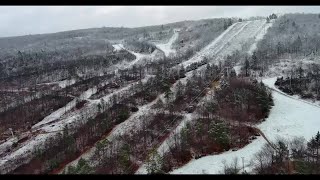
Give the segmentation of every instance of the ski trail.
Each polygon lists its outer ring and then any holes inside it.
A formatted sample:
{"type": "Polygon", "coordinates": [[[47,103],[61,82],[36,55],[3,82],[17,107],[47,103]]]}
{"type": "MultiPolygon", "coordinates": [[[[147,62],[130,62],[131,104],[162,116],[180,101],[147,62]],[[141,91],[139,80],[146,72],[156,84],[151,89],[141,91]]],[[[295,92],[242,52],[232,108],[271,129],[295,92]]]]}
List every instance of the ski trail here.
{"type": "Polygon", "coordinates": [[[272,26],[274,21],[269,22],[271,23],[266,23],[266,21],[265,21],[263,26],[260,27],[262,28],[259,28],[255,34],[255,41],[251,46],[248,53],[250,56],[257,47],[257,45],[258,41],[259,41],[263,38],[266,33],[269,27],[270,28],[272,26]]]}
{"type": "Polygon", "coordinates": [[[209,50],[212,46],[216,46],[217,43],[220,43],[221,39],[225,37],[231,30],[239,28],[238,26],[240,25],[241,27],[241,23],[236,23],[232,25],[226,30],[216,38],[213,42],[206,46],[206,47],[196,54],[191,58],[189,60],[185,61],[182,63],[176,66],[177,67],[178,67],[182,64],[185,67],[195,62],[197,62],[201,60],[202,54],[203,54],[209,50]]]}
{"type": "MultiPolygon", "coordinates": [[[[141,117],[146,114],[155,103],[159,100],[160,96],[159,95],[156,99],[149,103],[140,107],[138,107],[139,109],[137,112],[132,114],[128,119],[123,122],[119,124],[111,131],[107,137],[102,139],[97,142],[88,150],[76,159],[73,161],[67,164],[59,173],[61,173],[70,166],[75,166],[81,158],[88,160],[93,156],[96,149],[96,144],[101,141],[105,140],[112,141],[117,137],[124,134],[124,133],[136,128],[141,124],[141,117]]],[[[94,161],[90,161],[91,166],[96,164],[94,161]]]]}
{"type": "Polygon", "coordinates": [[[179,33],[175,30],[174,34],[172,36],[167,43],[161,44],[155,44],[157,48],[164,52],[165,56],[168,57],[170,53],[174,53],[176,52],[175,50],[171,48],[172,44],[178,39],[179,33]]]}
{"type": "MultiPolygon", "coordinates": [[[[64,114],[68,111],[69,111],[76,106],[76,103],[77,99],[75,98],[64,106],[55,111],[49,115],[47,116],[42,120],[38,123],[33,126],[32,127],[33,130],[35,130],[38,128],[43,126],[44,125],[51,123],[51,122],[56,120],[60,118],[64,114]]],[[[91,98],[89,97],[97,91],[97,89],[95,88],[90,88],[79,96],[79,98],[85,100],[89,98],[91,98]]]]}
{"type": "MultiPolygon", "coordinates": [[[[67,124],[69,127],[75,126],[80,122],[84,123],[91,117],[95,116],[98,111],[97,104],[99,100],[95,101],[91,101],[85,106],[81,110],[77,110],[61,120],[53,123],[49,125],[38,127],[42,130],[46,132],[55,132],[48,134],[39,134],[32,137],[19,146],[22,146],[11,153],[5,156],[0,158],[0,173],[5,173],[9,172],[19,166],[23,163],[27,163],[33,158],[34,154],[31,154],[35,147],[41,148],[44,146],[44,142],[50,138],[54,138],[67,124]]],[[[113,95],[120,95],[127,90],[139,82],[134,82],[125,87],[118,90],[101,98],[105,100],[105,101],[109,101],[113,95]]],[[[87,92],[83,93],[83,97],[90,97],[91,93],[87,92]]],[[[145,81],[150,77],[147,77],[143,80],[145,81]]]]}

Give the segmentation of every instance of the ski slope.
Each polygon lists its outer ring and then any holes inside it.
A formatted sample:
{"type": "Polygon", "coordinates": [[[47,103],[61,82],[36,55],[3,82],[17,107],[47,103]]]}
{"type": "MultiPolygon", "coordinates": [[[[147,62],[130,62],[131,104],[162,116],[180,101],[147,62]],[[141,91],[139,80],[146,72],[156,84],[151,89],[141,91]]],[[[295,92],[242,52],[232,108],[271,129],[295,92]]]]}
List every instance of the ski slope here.
{"type": "MultiPolygon", "coordinates": [[[[76,103],[77,99],[74,99],[68,103],[64,106],[60,108],[44,118],[43,120],[33,126],[32,129],[35,129],[42,126],[42,125],[47,124],[56,120],[60,118],[64,114],[68,111],[69,111],[76,106],[76,103]]],[[[79,96],[80,99],[86,100],[91,97],[91,95],[97,92],[97,88],[95,87],[93,88],[91,88],[86,91],[79,96]]]]}
{"type": "MultiPolygon", "coordinates": [[[[237,50],[241,49],[241,45],[248,41],[252,37],[261,31],[266,22],[265,20],[257,20],[255,21],[239,22],[232,25],[212,42],[201,51],[189,60],[182,63],[185,67],[195,62],[201,61],[203,57],[207,57],[210,61],[210,58],[216,57],[210,62],[216,64],[218,56],[222,60],[227,55],[237,50]]],[[[194,119],[195,114],[187,114],[184,118],[180,124],[160,146],[157,150],[158,154],[162,154],[167,151],[169,146],[173,141],[174,135],[180,132],[182,128],[186,125],[188,121],[190,121],[194,119]]],[[[145,164],[139,168],[136,173],[139,174],[147,174],[146,168],[145,164]]],[[[187,78],[189,78],[192,74],[192,72],[187,72],[186,77],[181,80],[182,83],[185,83],[187,78]]],[[[198,71],[202,70],[205,66],[198,68],[198,71]]]]}
{"type": "MultiPolygon", "coordinates": [[[[138,129],[141,127],[142,119],[141,117],[147,114],[153,113],[151,107],[161,99],[161,100],[165,102],[165,93],[161,93],[157,98],[151,102],[145,105],[141,106],[137,112],[133,114],[125,121],[116,126],[104,140],[106,139],[110,141],[114,140],[116,138],[121,135],[134,129],[138,129]]],[[[96,149],[95,144],[94,146],[89,149],[89,150],[73,161],[67,164],[60,172],[62,174],[63,170],[70,166],[75,166],[81,158],[85,159],[89,161],[91,165],[95,165],[97,163],[92,160],[92,158],[96,149]]],[[[185,77],[181,80],[180,81],[184,83],[186,83],[187,78],[190,78],[192,74],[192,71],[187,73],[185,77]]],[[[177,87],[178,82],[177,80],[170,88],[171,92],[175,92],[177,87]]],[[[190,120],[191,116],[187,114],[185,117],[186,118],[190,120]]],[[[182,126],[181,124],[185,124],[184,119],[178,127],[182,126]]],[[[166,148],[167,146],[162,144],[162,148],[166,148]]],[[[176,133],[171,133],[170,137],[174,135],[176,133]]],[[[145,165],[141,166],[145,168],[145,165]]],[[[144,83],[146,80],[142,82],[144,83]]]]}
{"type": "MultiPolygon", "coordinates": [[[[53,132],[49,134],[40,134],[31,138],[19,145],[17,149],[10,153],[0,158],[0,173],[6,173],[17,167],[23,163],[26,163],[31,160],[33,156],[32,151],[35,147],[43,147],[45,141],[49,138],[54,138],[67,125],[72,128],[77,126],[80,123],[84,123],[91,117],[95,116],[98,111],[97,105],[102,99],[106,102],[109,102],[112,96],[116,95],[120,96],[134,86],[138,84],[138,82],[134,82],[101,98],[97,100],[90,100],[91,95],[97,92],[97,87],[93,87],[82,93],[79,97],[81,99],[87,100],[90,102],[81,109],[73,112],[67,112],[76,106],[76,99],[71,101],[63,107],[57,110],[46,117],[41,121],[32,127],[33,130],[40,129],[46,132],[53,132]]],[[[145,57],[153,57],[153,54],[149,55],[142,54],[129,51],[129,52],[134,54],[137,58],[131,62],[127,62],[114,68],[118,69],[124,69],[132,67],[136,63],[145,57]]],[[[7,149],[11,143],[1,144],[0,149],[7,149]]],[[[114,45],[115,49],[124,49],[123,44],[114,45]]],[[[142,83],[146,82],[151,76],[146,76],[142,81],[142,83]]],[[[105,82],[100,85],[106,85],[107,82],[105,82]]]]}
{"type": "Polygon", "coordinates": [[[253,52],[257,47],[257,45],[258,41],[262,40],[262,39],[266,33],[269,27],[270,28],[273,24],[274,20],[271,20],[270,23],[266,23],[257,30],[257,32],[255,32],[255,36],[254,37],[255,41],[251,46],[248,53],[249,54],[251,55],[253,52]]]}
{"type": "MultiPolygon", "coordinates": [[[[292,98],[277,91],[272,91],[275,106],[271,110],[269,117],[264,122],[257,126],[266,136],[270,141],[274,141],[278,138],[291,139],[298,136],[303,137],[308,140],[320,130],[320,122],[318,118],[320,112],[320,108],[311,104],[305,102],[298,99],[292,98]]],[[[241,163],[242,156],[244,158],[245,170],[249,173],[252,169],[252,165],[249,164],[253,159],[255,153],[259,152],[260,150],[266,142],[260,135],[258,138],[248,145],[237,151],[230,151],[217,155],[212,155],[201,158],[197,160],[193,160],[184,166],[171,172],[171,174],[201,174],[205,173],[212,174],[218,174],[223,173],[224,166],[222,162],[225,161],[229,164],[232,163],[233,159],[237,157],[241,163]]],[[[262,80],[269,88],[275,88],[274,85],[276,78],[269,78],[262,80]]]]}
{"type": "MultiPolygon", "coordinates": [[[[36,124],[38,125],[32,128],[36,129],[40,129],[46,132],[53,132],[46,134],[39,134],[31,138],[24,142],[15,150],[11,153],[5,156],[0,158],[0,174],[6,173],[14,169],[22,164],[30,161],[33,157],[32,151],[35,147],[40,148],[44,148],[44,142],[51,138],[55,138],[58,133],[63,130],[66,125],[71,129],[75,128],[80,123],[85,123],[90,117],[94,117],[98,113],[98,109],[97,105],[100,101],[100,99],[104,99],[107,102],[109,102],[112,96],[115,95],[121,96],[122,94],[127,92],[130,88],[139,82],[134,82],[101,98],[98,100],[92,100],[81,109],[75,111],[68,114],[63,118],[59,119],[62,115],[64,110],[57,110],[56,113],[49,115],[46,121],[41,121],[41,124],[36,124]],[[58,117],[59,121],[55,121],[58,117]]],[[[83,98],[88,98],[96,92],[96,86],[84,92],[81,96],[83,98]]],[[[149,76],[142,80],[143,83],[149,79],[149,76]]]]}
{"type": "Polygon", "coordinates": [[[114,66],[117,70],[119,69],[123,70],[126,69],[131,68],[135,65],[142,65],[146,63],[145,60],[150,61],[151,61],[158,58],[160,52],[157,49],[155,50],[150,54],[137,53],[133,51],[127,49],[122,45],[124,44],[116,44],[112,46],[117,50],[117,51],[122,49],[127,51],[132,54],[135,55],[136,58],[132,61],[131,62],[123,61],[114,66]]]}
{"type": "MultiPolygon", "coordinates": [[[[203,57],[211,58],[211,63],[218,63],[218,60],[222,60],[222,58],[236,50],[240,50],[243,43],[247,42],[248,39],[252,38],[264,30],[265,24],[265,20],[257,20],[255,21],[251,21],[239,22],[232,25],[211,43],[201,51],[190,59],[182,63],[185,66],[195,62],[201,61],[203,57]]],[[[35,147],[41,147],[44,141],[56,134],[41,134],[27,141],[19,149],[7,156],[0,159],[0,173],[4,172],[4,170],[13,169],[22,163],[13,162],[17,159],[27,162],[32,156],[30,151],[35,147]]],[[[88,111],[87,117],[93,117],[97,112],[97,108],[96,106],[99,100],[91,100],[84,108],[82,111],[76,111],[59,121],[53,123],[54,127],[48,126],[40,128],[46,131],[55,131],[62,130],[64,126],[68,124],[75,125],[81,120],[81,116],[84,112],[88,111]]],[[[141,111],[128,120],[118,126],[111,134],[121,134],[126,128],[135,127],[131,124],[134,124],[142,114],[147,112],[150,107],[148,103],[148,105],[141,107],[141,111]]],[[[130,62],[125,62],[116,68],[122,69],[131,67],[142,62],[141,60],[147,58],[153,58],[155,52],[150,55],[142,54],[128,51],[136,56],[136,59],[130,62]]],[[[207,172],[217,172],[209,170],[216,167],[203,162],[205,166],[198,164],[194,166],[188,164],[180,169],[173,172],[174,173],[184,172],[189,173],[198,173],[194,167],[204,167],[207,172]],[[189,165],[192,169],[188,169],[189,165]]],[[[167,55],[174,51],[171,46],[178,36],[177,31],[167,44],[160,44],[159,48],[167,55]]],[[[42,122],[35,127],[38,127],[49,122],[52,122],[62,116],[64,109],[61,109],[49,116],[42,122]]],[[[171,137],[182,128],[185,126],[186,122],[192,120],[192,115],[187,114],[181,123],[177,128],[170,136],[171,137]]],[[[107,101],[115,94],[121,94],[130,88],[128,86],[101,98],[107,101]]],[[[163,151],[167,151],[167,140],[162,145],[161,143],[159,150],[163,151]]],[[[116,50],[124,49],[123,44],[113,45],[116,50]]],[[[88,99],[91,95],[90,91],[83,94],[84,99],[88,99]]],[[[83,156],[85,158],[91,156],[94,151],[94,147],[90,152],[83,156]]],[[[187,77],[181,80],[184,84],[186,80],[193,72],[186,73],[187,77]]],[[[244,148],[250,147],[251,144],[236,152],[231,152],[231,154],[243,151],[244,148]]],[[[252,156],[250,149],[244,152],[248,153],[248,157],[252,156]]],[[[258,138],[255,142],[261,141],[262,145],[265,140],[258,138]]],[[[213,161],[210,160],[210,163],[216,162],[221,164],[219,160],[213,161]]],[[[262,128],[262,130],[269,139],[268,134],[262,128]]],[[[175,85],[171,88],[174,92],[175,85]]],[[[202,158],[193,162],[198,162],[202,158]]],[[[202,169],[198,171],[202,174],[202,169]]],[[[209,158],[210,156],[203,158],[209,158]]]]}
{"type": "Polygon", "coordinates": [[[195,62],[201,61],[204,57],[208,58],[209,62],[213,64],[218,64],[218,62],[223,60],[225,56],[230,54],[237,50],[241,50],[243,44],[247,42],[251,38],[253,38],[263,30],[267,20],[255,20],[251,21],[237,22],[232,25],[212,42],[208,45],[202,50],[187,61],[186,61],[181,64],[185,67],[195,62]]]}
{"type": "MultiPolygon", "coordinates": [[[[153,101],[147,104],[137,108],[139,108],[139,109],[136,113],[132,114],[129,118],[115,127],[105,139],[101,139],[103,140],[107,139],[109,141],[113,141],[114,139],[127,132],[129,132],[134,129],[139,128],[141,123],[142,123],[142,119],[141,117],[150,111],[151,107],[159,100],[160,96],[153,101]]],[[[98,143],[95,143],[95,145],[91,147],[88,151],[84,153],[76,159],[67,164],[59,173],[61,173],[70,166],[76,166],[78,162],[81,158],[89,161],[91,165],[96,165],[97,162],[95,162],[91,160],[93,156],[96,149],[96,144],[98,143]]]]}
{"type": "Polygon", "coordinates": [[[176,50],[171,48],[173,43],[178,39],[179,34],[177,30],[176,29],[173,35],[169,40],[168,42],[163,44],[161,43],[162,44],[158,43],[160,44],[155,44],[157,48],[163,51],[166,57],[170,56],[169,55],[169,54],[177,52],[175,51],[176,50]]]}

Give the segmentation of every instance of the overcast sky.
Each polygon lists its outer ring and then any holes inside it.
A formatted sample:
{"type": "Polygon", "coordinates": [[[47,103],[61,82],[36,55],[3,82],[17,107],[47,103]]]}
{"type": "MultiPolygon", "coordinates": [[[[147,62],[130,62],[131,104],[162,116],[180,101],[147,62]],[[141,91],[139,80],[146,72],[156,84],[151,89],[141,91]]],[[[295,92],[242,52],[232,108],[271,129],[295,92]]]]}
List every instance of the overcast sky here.
{"type": "Polygon", "coordinates": [[[320,13],[320,6],[0,6],[0,37],[31,34],[48,33],[68,30],[107,26],[108,27],[134,27],[167,23],[186,20],[194,20],[207,18],[230,17],[238,17],[265,16],[273,13],[305,12],[303,13],[320,13]]]}

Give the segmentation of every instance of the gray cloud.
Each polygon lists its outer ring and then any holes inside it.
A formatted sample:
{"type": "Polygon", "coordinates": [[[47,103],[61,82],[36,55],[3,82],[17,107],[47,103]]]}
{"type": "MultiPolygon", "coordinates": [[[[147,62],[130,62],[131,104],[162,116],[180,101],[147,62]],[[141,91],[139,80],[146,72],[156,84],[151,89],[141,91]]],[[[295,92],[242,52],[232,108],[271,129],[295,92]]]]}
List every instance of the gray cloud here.
{"type": "Polygon", "coordinates": [[[194,20],[207,18],[230,17],[236,17],[265,16],[274,13],[288,13],[293,12],[316,13],[320,13],[320,6],[73,6],[14,6],[2,6],[0,9],[0,36],[11,36],[31,34],[48,33],[69,30],[104,26],[109,27],[132,27],[161,24],[186,20],[194,20]]]}

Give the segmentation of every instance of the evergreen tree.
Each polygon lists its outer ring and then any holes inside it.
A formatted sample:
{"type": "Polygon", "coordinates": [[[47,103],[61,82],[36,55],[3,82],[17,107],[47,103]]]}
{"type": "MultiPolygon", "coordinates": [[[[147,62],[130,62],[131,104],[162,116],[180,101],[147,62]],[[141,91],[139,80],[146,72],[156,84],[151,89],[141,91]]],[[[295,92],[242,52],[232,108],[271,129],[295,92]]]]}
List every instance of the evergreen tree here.
{"type": "Polygon", "coordinates": [[[180,66],[179,74],[179,78],[183,78],[186,77],[185,74],[186,73],[185,69],[183,65],[180,66]]]}
{"type": "Polygon", "coordinates": [[[258,60],[257,55],[255,50],[252,55],[252,68],[256,70],[258,65],[258,60]]]}
{"type": "Polygon", "coordinates": [[[232,25],[232,19],[230,17],[228,20],[228,24],[227,25],[228,27],[232,25]]]}
{"type": "Polygon", "coordinates": [[[180,80],[177,84],[177,87],[176,100],[181,100],[183,98],[184,88],[183,84],[182,84],[180,80]]]}
{"type": "Polygon", "coordinates": [[[319,155],[320,141],[320,135],[319,131],[318,131],[314,139],[315,139],[315,143],[314,141],[315,145],[316,151],[316,161],[318,164],[319,160],[319,155]]]}
{"type": "MultiPolygon", "coordinates": [[[[126,168],[130,167],[131,160],[130,159],[130,148],[128,144],[126,144],[128,143],[124,144],[120,151],[120,155],[118,156],[120,156],[119,161],[120,165],[124,171],[129,170],[127,171],[131,171],[126,168]]],[[[126,173],[131,173],[129,172],[123,172],[126,173]]]]}
{"type": "Polygon", "coordinates": [[[278,41],[277,46],[277,55],[278,55],[282,54],[283,50],[283,47],[280,41],[279,43],[278,41]]]}
{"type": "Polygon", "coordinates": [[[232,78],[237,77],[236,70],[235,72],[234,68],[232,68],[230,74],[231,79],[232,78]]]}
{"type": "Polygon", "coordinates": [[[181,139],[180,138],[181,144],[181,149],[186,149],[189,144],[188,139],[189,132],[188,128],[183,128],[181,131],[180,135],[181,139]]]}
{"type": "Polygon", "coordinates": [[[165,172],[162,171],[163,161],[163,157],[161,157],[158,153],[156,149],[154,149],[154,151],[153,149],[149,155],[147,163],[147,173],[150,174],[161,174],[165,172]]]}
{"type": "Polygon", "coordinates": [[[229,149],[230,145],[230,140],[228,134],[229,134],[229,130],[225,123],[222,122],[224,121],[220,121],[216,122],[212,121],[210,124],[209,129],[209,135],[210,139],[217,143],[221,145],[221,146],[224,150],[229,149]]]}
{"type": "Polygon", "coordinates": [[[228,27],[228,25],[226,21],[224,19],[224,29],[225,31],[228,27]]]}
{"type": "Polygon", "coordinates": [[[248,58],[246,56],[245,63],[245,76],[248,77],[249,75],[249,70],[250,66],[248,58]]]}
{"type": "Polygon", "coordinates": [[[294,43],[295,53],[296,51],[296,53],[300,51],[302,46],[302,42],[300,36],[298,36],[294,43]]]}
{"type": "Polygon", "coordinates": [[[80,158],[76,167],[72,166],[69,166],[66,172],[64,173],[69,174],[90,174],[94,173],[94,169],[90,166],[86,160],[82,158],[80,158]]]}
{"type": "Polygon", "coordinates": [[[276,162],[278,163],[282,163],[287,156],[286,157],[288,150],[288,148],[286,144],[281,140],[279,140],[277,144],[277,150],[278,150],[276,158],[276,162]]]}

